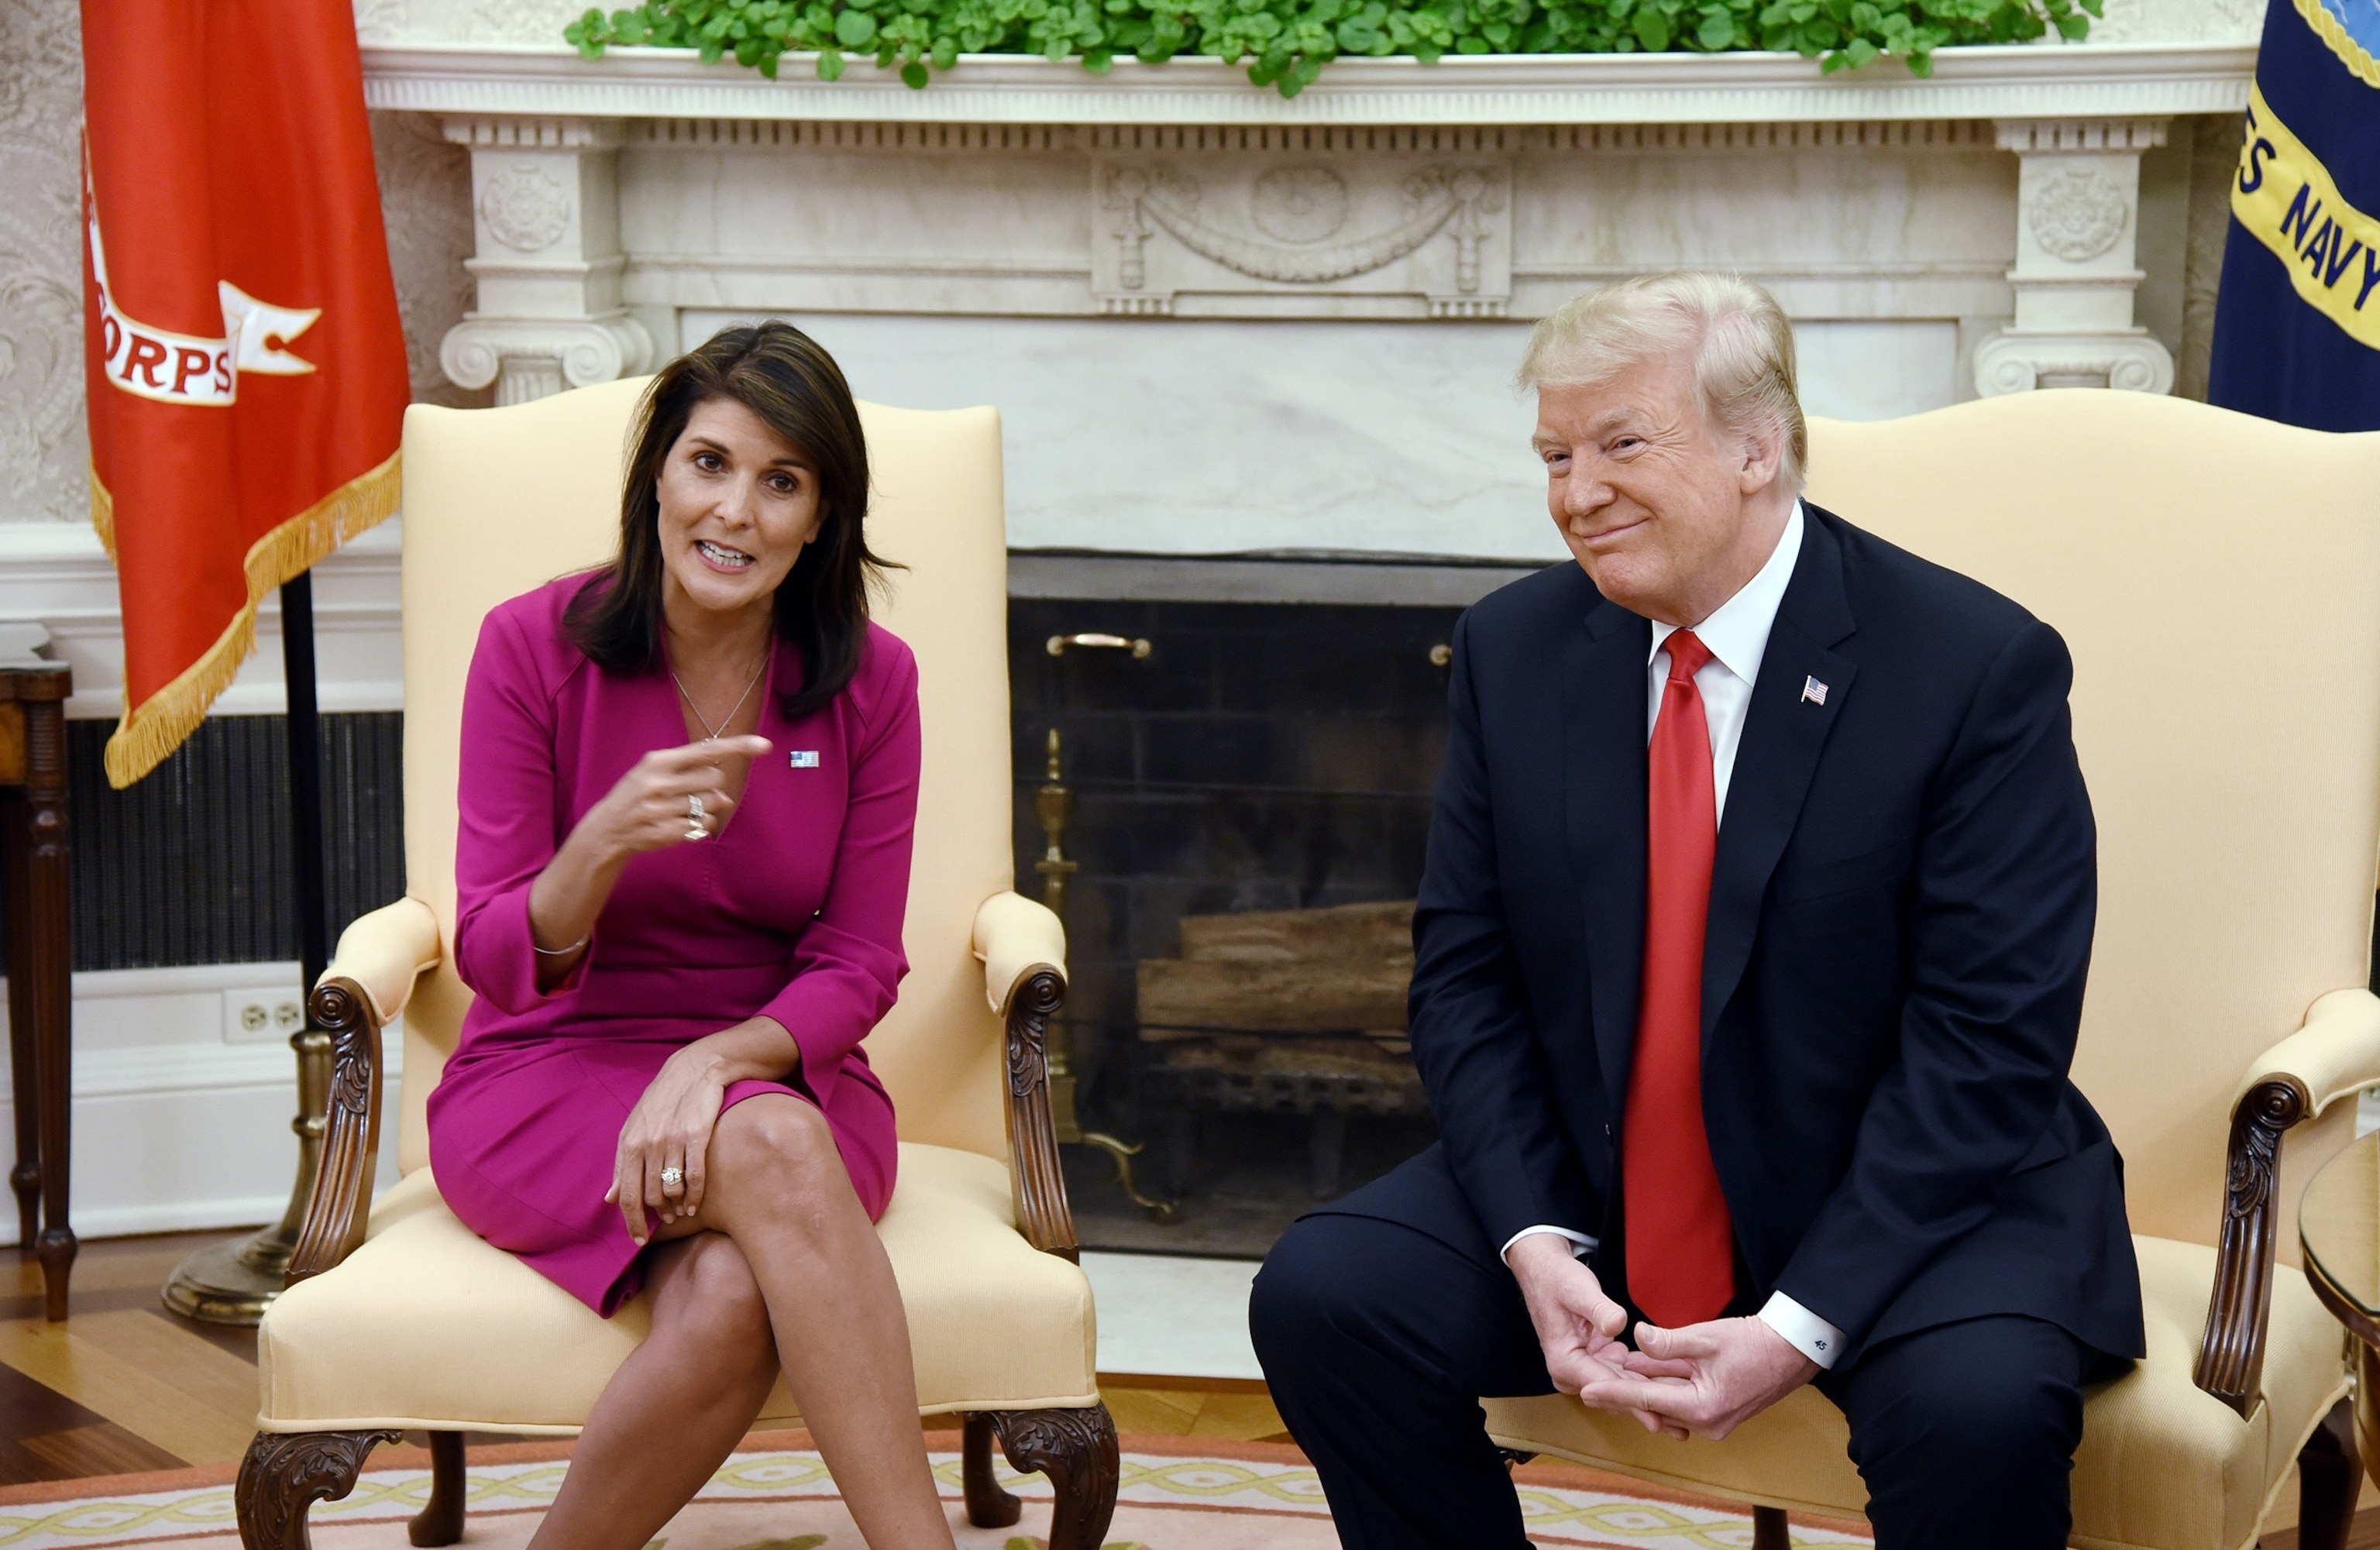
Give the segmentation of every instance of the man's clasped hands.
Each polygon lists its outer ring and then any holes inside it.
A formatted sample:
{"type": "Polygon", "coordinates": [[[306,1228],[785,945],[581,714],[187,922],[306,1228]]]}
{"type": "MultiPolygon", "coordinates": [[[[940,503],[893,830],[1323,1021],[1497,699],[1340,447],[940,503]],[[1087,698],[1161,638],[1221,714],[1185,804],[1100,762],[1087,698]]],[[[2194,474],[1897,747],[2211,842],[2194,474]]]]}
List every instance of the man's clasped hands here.
{"type": "Polygon", "coordinates": [[[1576,1258],[1567,1239],[1537,1233],[1512,1244],[1506,1257],[1523,1293],[1555,1387],[1591,1407],[1631,1415],[1650,1431],[1717,1440],[1813,1378],[1818,1366],[1758,1317],[1726,1318],[1670,1329],[1640,1322],[1635,1350],[1621,1341],[1625,1311],[1604,1292],[1595,1273],[1576,1258]]]}

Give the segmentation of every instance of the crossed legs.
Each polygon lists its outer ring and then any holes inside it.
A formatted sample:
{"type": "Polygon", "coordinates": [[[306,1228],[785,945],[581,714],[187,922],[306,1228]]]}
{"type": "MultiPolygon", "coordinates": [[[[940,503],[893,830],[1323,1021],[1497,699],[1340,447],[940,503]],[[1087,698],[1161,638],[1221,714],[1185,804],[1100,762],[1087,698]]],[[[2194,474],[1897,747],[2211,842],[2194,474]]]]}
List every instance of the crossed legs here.
{"type": "Polygon", "coordinates": [[[532,1550],[639,1550],[711,1475],[757,1417],[780,1368],[868,1544],[874,1550],[950,1550],[952,1533],[925,1457],[905,1317],[888,1259],[848,1180],[826,1121],[812,1106],[791,1096],[759,1096],[724,1111],[710,1143],[708,1192],[698,1218],[672,1224],[651,1259],[652,1332],[608,1384],[583,1431],[560,1493],[532,1543],[532,1550]]]}

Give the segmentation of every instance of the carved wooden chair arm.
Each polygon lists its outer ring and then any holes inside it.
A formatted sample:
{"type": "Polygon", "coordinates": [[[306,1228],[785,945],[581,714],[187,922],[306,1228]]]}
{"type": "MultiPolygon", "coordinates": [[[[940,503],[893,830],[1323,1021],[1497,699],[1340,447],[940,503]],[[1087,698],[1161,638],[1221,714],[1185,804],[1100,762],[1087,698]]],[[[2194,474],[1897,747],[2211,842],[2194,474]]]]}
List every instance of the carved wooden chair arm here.
{"type": "Polygon", "coordinates": [[[335,1266],[361,1242],[369,1221],[370,1195],[377,1163],[382,1076],[382,1029],[404,1009],[419,973],[440,962],[441,945],[435,914],[419,900],[406,899],[360,917],[344,932],[332,963],[309,997],[310,1022],[330,1036],[332,1066],[320,1162],[285,1278],[289,1285],[335,1266]]]}
{"type": "Polygon", "coordinates": [[[1050,1022],[1062,1005],[1065,990],[1065,944],[1062,925],[1051,911],[1012,891],[988,899],[978,914],[973,935],[975,954],[985,964],[987,1000],[1005,1022],[1007,1088],[1006,1126],[1015,1214],[1019,1230],[1036,1248],[1073,1261],[1078,1257],[1078,1244],[1063,1180],[1049,1080],[1047,1043],[1050,1022]]]}
{"type": "Polygon", "coordinates": [[[2363,988],[2334,992],[2316,1000],[2301,1030],[2266,1051],[2242,1078],[2229,1133],[2225,1207],[2212,1297],[2193,1377],[2195,1385],[2247,1416],[2260,1398],[2278,1235],[2285,1229],[2277,1190],[2281,1139],[2289,1128],[2318,1115],[2335,1100],[2380,1083],[2380,999],[2363,988]]]}

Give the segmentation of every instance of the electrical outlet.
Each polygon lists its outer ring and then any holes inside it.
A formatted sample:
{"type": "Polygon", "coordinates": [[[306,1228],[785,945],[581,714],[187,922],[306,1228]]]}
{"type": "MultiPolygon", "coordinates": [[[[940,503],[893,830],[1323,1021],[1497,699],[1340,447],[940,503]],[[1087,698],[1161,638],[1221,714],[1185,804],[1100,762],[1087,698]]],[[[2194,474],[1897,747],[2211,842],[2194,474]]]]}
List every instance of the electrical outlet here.
{"type": "Polygon", "coordinates": [[[302,1002],[294,988],[286,987],[235,989],[223,991],[223,1037],[226,1044],[252,1044],[285,1041],[302,1029],[304,1016],[302,1002]]]}

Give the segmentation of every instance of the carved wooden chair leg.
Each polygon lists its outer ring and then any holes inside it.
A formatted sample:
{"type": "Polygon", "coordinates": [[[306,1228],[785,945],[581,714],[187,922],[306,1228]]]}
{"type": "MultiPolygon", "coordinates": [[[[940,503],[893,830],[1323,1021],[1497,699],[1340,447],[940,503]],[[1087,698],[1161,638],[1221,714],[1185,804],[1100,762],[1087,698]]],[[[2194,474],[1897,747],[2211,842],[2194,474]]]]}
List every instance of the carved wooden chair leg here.
{"type": "Polygon", "coordinates": [[[430,1497],[421,1511],[407,1523],[409,1544],[419,1547],[447,1546],[462,1539],[466,1512],[466,1451],[464,1435],[458,1432],[435,1431],[429,1434],[431,1460],[431,1486],[430,1497]]]}
{"type": "Polygon", "coordinates": [[[2316,1428],[2300,1453],[2301,1507],[2298,1544],[2303,1550],[2346,1550],[2364,1473],[2354,1438],[2352,1400],[2341,1400],[2316,1428]]]}
{"type": "Polygon", "coordinates": [[[1784,1509],[1756,1506],[1753,1510],[1754,1529],[1753,1550],[1789,1550],[1791,1542],[1788,1515],[1784,1509]]]}
{"type": "Polygon", "coordinates": [[[1048,1550],[1099,1550],[1114,1509],[1120,1478],[1120,1455],[1116,1430],[1103,1404],[1087,1408],[991,1412],[989,1417],[1011,1465],[1021,1471],[1040,1471],[1050,1479],[1055,1497],[1048,1550]]]}
{"type": "Polygon", "coordinates": [[[400,1434],[394,1431],[258,1434],[242,1461],[235,1490],[236,1511],[244,1550],[311,1550],[306,1518],[314,1501],[342,1499],[351,1491],[369,1451],[381,1441],[395,1441],[400,1434]]]}
{"type": "Polygon", "coordinates": [[[995,1426],[993,1415],[983,1412],[969,1412],[964,1417],[963,1464],[964,1495],[968,1522],[978,1529],[1013,1526],[1020,1520],[1022,1505],[1020,1499],[1002,1487],[995,1478],[991,1448],[995,1426]]]}

